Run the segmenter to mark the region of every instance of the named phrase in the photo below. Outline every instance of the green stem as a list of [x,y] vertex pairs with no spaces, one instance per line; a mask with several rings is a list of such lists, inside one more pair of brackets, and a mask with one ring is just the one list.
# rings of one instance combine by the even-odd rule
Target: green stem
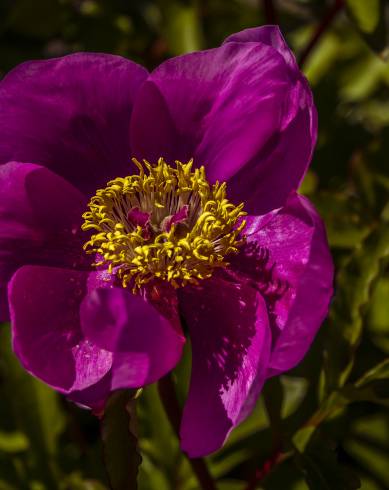
[[[178,437],[179,437],[179,433],[182,415],[180,407],[177,398],[174,383],[170,374],[169,374],[158,381],[158,390],[162,404],[169,420]],[[201,458],[188,458],[190,464],[197,478],[202,490],[217,490],[216,484],[210,474],[205,461]]]

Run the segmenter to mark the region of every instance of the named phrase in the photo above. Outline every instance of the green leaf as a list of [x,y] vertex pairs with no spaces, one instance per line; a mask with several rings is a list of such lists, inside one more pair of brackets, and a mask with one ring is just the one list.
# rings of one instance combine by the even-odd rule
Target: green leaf
[[370,370],[355,383],[356,388],[361,388],[366,386],[375,381],[389,379],[389,359],[385,359],[385,360]]
[[389,276],[380,278],[375,287],[369,305],[369,322],[371,325],[374,333],[383,333],[381,334],[389,333],[388,328],[389,319],[388,317],[387,298],[389,298]]
[[126,391],[115,392],[109,399],[106,405],[102,423],[102,435],[104,450],[105,463],[109,478],[112,490],[136,490],[138,470],[142,460],[138,450],[137,436],[134,433],[133,427],[135,423],[135,397],[136,391]]
[[347,6],[350,13],[354,21],[356,22],[358,26],[363,32],[370,33],[374,31],[378,25],[380,12],[380,0],[369,0],[368,2],[365,0],[347,0]]
[[32,473],[37,480],[41,480],[49,488],[58,488],[58,471],[56,463],[57,440],[64,427],[64,415],[60,407],[58,396],[54,391],[28,374],[21,366],[12,351],[9,328],[2,326],[0,333],[0,357],[3,361],[2,373],[4,380],[4,391],[6,397],[10,402],[18,429],[25,434],[30,444],[29,459]]
[[309,488],[313,490],[354,490],[360,488],[360,482],[358,477],[348,468],[342,465],[338,460],[335,450],[336,448],[327,441],[317,436],[309,442],[309,444],[303,453],[299,453],[296,458],[297,463],[303,473]]
[[145,426],[147,433],[147,437],[150,442],[149,446],[154,452],[153,456],[159,464],[168,468],[175,469],[177,460],[180,453],[177,438],[174,433],[164,411],[160,398],[158,394],[157,385],[153,384],[144,389],[140,402],[142,426]]
[[384,57],[388,56],[389,39],[389,5],[387,0],[346,0],[347,4],[347,9],[351,19],[359,30],[365,40],[373,50],[379,53]]
[[139,490],[170,490],[171,488],[168,481],[166,476],[162,470],[162,468],[157,465],[154,465],[152,461],[145,455],[143,455],[142,462],[139,473]]
[[284,419],[288,417],[296,411],[300,405],[306,395],[308,388],[308,382],[305,378],[288,376],[281,376],[280,379],[284,392],[284,398],[282,408],[282,418]]
[[242,448],[234,451],[229,454],[224,454],[223,457],[218,458],[210,459],[209,464],[209,468],[212,475],[214,479],[222,478],[227,475],[233,470],[240,465],[249,460],[252,455],[252,451],[248,448]]
[[22,452],[27,450],[29,446],[29,442],[27,438],[24,433],[18,432],[6,432],[0,431],[0,451],[8,453],[15,453]]
[[353,365],[354,356],[361,337],[363,322],[363,312],[369,301],[373,284],[380,274],[383,263],[389,256],[389,224],[382,221],[356,249],[346,264],[340,271],[337,278],[336,293],[330,315],[331,326],[328,332],[328,340],[325,353],[325,372],[326,392],[328,393],[344,385],[347,380]]
[[[388,456],[389,448],[389,426],[386,414],[376,414],[364,416],[354,421],[351,425],[351,433],[345,442],[345,448],[350,455],[356,460],[361,468],[362,472],[374,478],[375,482],[379,483],[379,490],[383,488],[389,488]],[[366,485],[363,483],[362,489],[375,488]]]
[[[336,415],[349,404],[358,401],[368,401],[384,405],[389,407],[389,393],[387,380],[389,379],[389,358],[382,362],[367,372],[358,380],[353,384],[349,384],[334,392],[323,401],[320,407],[316,412],[303,427],[299,429],[293,437],[293,443],[299,452],[303,452],[310,442],[318,427],[322,423],[326,420]],[[381,381],[385,381],[382,386]]]
[[352,249],[365,238],[371,229],[371,223],[366,223],[363,218],[359,201],[351,200],[349,196],[343,194],[330,192],[313,193],[310,197],[324,220],[326,225],[329,243],[333,247],[344,249]]

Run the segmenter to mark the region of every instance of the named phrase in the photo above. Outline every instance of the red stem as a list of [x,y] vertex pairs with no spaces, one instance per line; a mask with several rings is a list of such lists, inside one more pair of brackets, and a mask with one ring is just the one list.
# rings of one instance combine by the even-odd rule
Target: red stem
[[311,53],[313,49],[316,45],[324,33],[333,21],[339,12],[343,9],[344,5],[344,0],[335,0],[334,4],[330,8],[324,17],[322,21],[317,27],[310,40],[302,52],[299,59],[299,63],[300,67],[303,67]]
[[280,449],[276,449],[270,457],[266,460],[261,468],[257,469],[255,473],[249,481],[245,489],[246,490],[255,490],[258,486],[265,478],[274,468],[276,466],[281,462],[288,457],[288,454],[282,453]]
[[[181,410],[176,395],[175,386],[170,374],[169,374],[159,380],[158,385],[158,389],[160,397],[162,403],[168,418],[177,436],[179,436],[180,425],[182,416]],[[212,478],[204,461],[202,458],[188,458],[194,472],[201,486],[202,490],[218,490]]]

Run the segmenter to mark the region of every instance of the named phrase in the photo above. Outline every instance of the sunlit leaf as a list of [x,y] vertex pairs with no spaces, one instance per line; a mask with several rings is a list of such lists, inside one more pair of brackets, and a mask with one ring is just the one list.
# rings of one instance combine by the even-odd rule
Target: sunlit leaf
[[348,262],[338,273],[336,284],[336,292],[330,315],[331,325],[329,332],[329,340],[326,351],[325,375],[326,379],[327,393],[345,383],[350,373],[353,363],[354,355],[361,337],[363,321],[363,312],[369,301],[373,283],[378,278],[382,268],[383,261],[389,257],[389,225],[384,221],[377,227],[355,251]]
[[380,53],[384,56],[388,56],[389,36],[389,6],[387,0],[346,0],[348,11],[352,20],[353,20],[367,42],[374,50]]
[[304,398],[307,392],[308,386],[308,381],[304,378],[300,378],[289,376],[281,376],[280,379],[284,389],[284,395],[282,407],[282,418],[286,418],[297,410],[300,404]]

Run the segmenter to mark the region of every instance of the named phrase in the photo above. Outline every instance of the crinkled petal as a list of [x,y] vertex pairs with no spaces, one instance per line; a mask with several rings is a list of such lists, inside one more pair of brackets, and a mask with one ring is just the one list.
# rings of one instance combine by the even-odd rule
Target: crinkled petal
[[63,179],[46,168],[34,164],[11,162],[0,166],[0,187],[1,191],[0,212],[0,321],[8,320],[8,310],[6,296],[6,290],[8,281],[17,268],[26,264],[34,264],[51,265],[61,267],[85,267],[86,257],[81,248],[83,237],[80,228],[82,221],[82,214],[86,208],[86,199],[77,189]]
[[205,165],[210,180],[229,181],[229,196],[234,202],[245,201],[247,210],[252,213],[261,214],[284,204],[291,190],[297,189],[309,164],[316,139],[316,115],[311,93],[305,80],[298,70],[297,65],[293,67],[279,49],[265,42],[234,42],[230,41],[218,48],[189,54],[168,60],[151,73],[146,84],[140,89],[135,105],[131,126],[133,149],[136,156],[153,160],[161,156],[185,161],[193,157],[196,165]]
[[285,207],[263,216],[247,218],[247,244],[238,256],[231,260],[231,269],[249,279],[251,284],[261,292],[267,304],[273,333],[273,344],[268,375],[274,375],[290,369],[300,362],[309,348],[319,328],[328,312],[329,303],[333,292],[333,264],[322,220],[307,199],[294,193],[290,196]]
[[122,57],[104,54],[79,53],[56,59],[23,63],[10,72],[0,83],[0,164],[13,160],[43,164],[64,177],[84,192],[94,194],[95,189],[115,177],[128,174],[131,151],[129,137],[129,127],[133,104],[140,86],[147,77],[147,71],[140,66]]
[[113,353],[113,359],[111,389],[135,387],[140,387],[156,381],[172,369],[180,359],[185,338],[180,330],[164,317],[148,302],[139,295],[134,295],[124,289],[118,288],[94,289],[85,298],[81,306],[81,324],[85,338],[101,348]]
[[80,326],[79,310],[81,301],[86,292],[87,272],[40,266],[22,266],[13,276],[9,285],[9,294],[13,347],[15,352],[25,369],[54,388],[66,394],[85,389],[95,384],[111,370],[113,354],[99,347],[88,339],[84,339]]
[[183,288],[180,292],[180,305],[189,330],[192,343],[192,372],[188,397],[184,409],[181,430],[181,445],[191,458],[208,454],[220,448],[229,433],[251,410],[262,387],[267,370],[270,350],[270,333],[265,303],[260,294],[246,284],[235,284],[215,277],[202,283],[201,288]]

